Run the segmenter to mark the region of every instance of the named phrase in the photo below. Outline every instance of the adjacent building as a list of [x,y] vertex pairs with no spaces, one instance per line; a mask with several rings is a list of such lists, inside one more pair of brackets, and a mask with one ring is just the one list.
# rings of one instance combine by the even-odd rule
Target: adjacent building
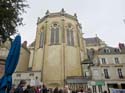
[[[93,59],[89,59],[93,62],[93,65],[89,66],[89,71],[91,74],[91,79],[88,83],[88,86],[92,88],[93,93],[101,93],[105,90],[110,91],[111,88],[124,89],[125,89],[125,73],[124,75],[125,67],[125,49],[124,44],[119,44],[119,48],[117,48],[106,46],[102,47],[97,50],[93,50],[93,54],[87,55],[91,57],[88,57]],[[94,55],[93,56],[93,57],[90,56]]]
[[83,38],[85,41],[87,51],[88,50],[92,49],[97,50],[102,47],[105,47],[106,45],[107,44],[96,35],[96,37],[84,38]]
[[9,51],[10,45],[11,47],[11,43],[8,38],[6,41],[6,42],[3,43],[2,40],[1,34],[0,36],[0,77],[2,77],[4,73],[5,62]]
[[4,69],[6,58],[8,54],[8,52],[9,50],[5,48],[0,48],[0,77],[2,77],[4,73]]

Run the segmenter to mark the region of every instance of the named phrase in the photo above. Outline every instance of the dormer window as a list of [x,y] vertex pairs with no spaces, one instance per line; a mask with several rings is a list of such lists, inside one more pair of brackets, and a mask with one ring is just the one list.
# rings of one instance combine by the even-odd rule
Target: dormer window
[[110,49],[109,48],[105,48],[104,51],[104,53],[110,53]]
[[121,51],[120,50],[116,48],[113,50],[117,53]]

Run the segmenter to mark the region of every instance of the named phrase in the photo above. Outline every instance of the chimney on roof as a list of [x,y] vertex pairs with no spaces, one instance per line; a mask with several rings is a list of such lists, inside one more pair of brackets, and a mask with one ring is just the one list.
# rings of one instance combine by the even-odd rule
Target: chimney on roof
[[27,48],[27,41],[24,41],[22,45],[24,48]]
[[77,17],[77,14],[75,13],[74,12],[74,17],[78,18]]
[[40,21],[40,17],[38,17],[37,22],[38,23]]
[[65,11],[63,7],[61,10],[61,12],[63,12],[64,14]]
[[62,8],[60,13],[63,15],[65,14],[65,12],[64,8]]
[[121,49],[125,49],[125,47],[124,43],[119,43],[119,48]]
[[50,13],[48,9],[45,14],[48,15],[50,15],[48,14]]

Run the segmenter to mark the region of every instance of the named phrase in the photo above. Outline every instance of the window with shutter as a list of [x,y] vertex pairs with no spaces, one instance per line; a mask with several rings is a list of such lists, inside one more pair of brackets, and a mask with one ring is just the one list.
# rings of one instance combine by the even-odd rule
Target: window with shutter
[[109,76],[108,69],[104,69],[104,74],[106,79],[109,79]]
[[123,78],[122,70],[120,69],[121,68],[117,69],[119,77],[119,78]]

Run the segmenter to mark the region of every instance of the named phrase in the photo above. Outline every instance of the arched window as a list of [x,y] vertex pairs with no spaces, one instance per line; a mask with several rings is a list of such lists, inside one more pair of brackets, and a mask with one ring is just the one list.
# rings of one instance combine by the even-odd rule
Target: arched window
[[51,45],[55,44],[59,44],[59,26],[55,23],[54,23],[51,28],[51,38],[50,42],[51,40]]
[[67,45],[74,46],[74,40],[73,29],[71,25],[69,23],[67,30]]
[[40,33],[40,40],[39,47],[42,48],[43,48],[44,44],[44,25],[41,30],[43,31],[41,32]]
[[43,48],[44,44],[44,32],[41,32],[40,35],[40,48]]

